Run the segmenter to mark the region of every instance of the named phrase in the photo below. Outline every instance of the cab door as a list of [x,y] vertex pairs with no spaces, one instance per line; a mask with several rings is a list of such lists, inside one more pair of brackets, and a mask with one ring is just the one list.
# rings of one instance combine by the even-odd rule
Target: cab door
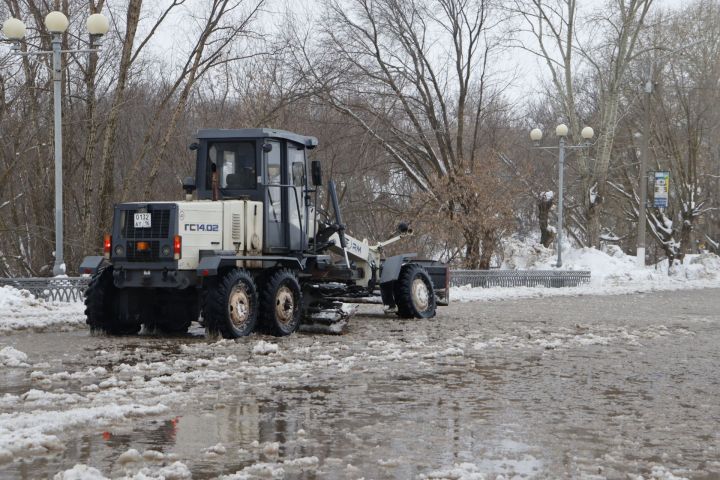
[[265,234],[265,246],[268,253],[287,251],[288,245],[286,238],[286,215],[283,187],[283,166],[282,143],[276,140],[267,140],[264,145],[269,145],[270,151],[263,147],[263,182],[265,186],[264,211],[266,229]]
[[307,228],[306,219],[307,215],[305,210],[304,191],[306,180],[305,146],[288,141],[287,148],[287,156],[286,169],[288,173],[288,186],[287,191],[288,203],[287,207],[289,222],[288,221],[289,242],[292,251],[303,251],[306,247],[307,241],[306,234]]

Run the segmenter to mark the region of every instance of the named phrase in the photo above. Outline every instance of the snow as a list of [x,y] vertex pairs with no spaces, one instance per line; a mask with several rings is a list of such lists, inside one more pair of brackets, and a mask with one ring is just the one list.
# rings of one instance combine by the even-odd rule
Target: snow
[[273,479],[296,478],[292,473],[299,474],[303,472],[313,471],[317,469],[320,462],[315,455],[310,457],[302,457],[293,459],[289,459],[282,462],[274,463],[262,462],[251,465],[233,474],[219,477],[222,480],[238,480]]
[[485,474],[478,469],[475,465],[468,463],[462,463],[460,464],[456,464],[452,467],[431,472],[420,476],[419,478],[423,480],[484,480],[488,478]]
[[76,464],[73,468],[59,473],[54,476],[54,480],[109,480],[100,471],[96,469],[83,464]]
[[124,464],[140,462],[144,459],[143,458],[137,449],[130,449],[123,453],[118,457],[117,462],[121,464]]
[[279,348],[277,344],[270,343],[263,340],[261,340],[252,348],[252,353],[256,355],[265,355],[278,353]]
[[687,477],[678,476],[674,474],[668,469],[665,467],[656,465],[652,467],[650,474],[646,477],[642,475],[630,476],[634,480],[688,480]]
[[[267,389],[290,383],[300,384],[320,370],[330,369],[340,375],[371,369],[402,370],[403,361],[411,361],[414,366],[471,361],[473,357],[494,348],[562,351],[571,348],[618,343],[631,345],[666,336],[692,335],[688,330],[673,326],[649,325],[640,328],[579,324],[567,328],[543,329],[525,328],[522,335],[512,332],[483,336],[461,335],[433,345],[421,336],[402,344],[389,338],[369,341],[359,353],[340,343],[334,349],[323,342],[300,344],[279,339],[268,341],[251,337],[243,344],[225,340],[180,345],[181,356],[164,357],[153,350],[134,349],[132,356],[109,348],[89,351],[89,365],[68,371],[54,371],[49,359],[29,359],[25,353],[8,346],[0,349],[0,366],[29,369],[21,371],[33,385],[23,393],[0,395],[0,405],[13,412],[0,415],[0,463],[64,450],[66,432],[94,426],[128,425],[135,416],[163,415],[192,396],[207,395],[209,386],[227,382]],[[592,270],[591,285],[564,289],[532,288],[452,289],[451,298],[465,301],[556,295],[621,294],[643,291],[720,286],[720,257],[710,254],[688,256],[683,265],[638,267],[635,258],[612,246],[602,251],[591,249],[564,249],[565,269]],[[60,317],[70,312],[79,317],[78,326],[84,325],[81,304],[73,310],[66,305],[43,302],[22,291],[6,287],[0,290],[0,326],[10,317],[18,326],[7,331],[37,328],[71,327],[73,323],[38,323],[44,318]],[[287,443],[254,441],[251,446],[258,462],[225,477],[229,479],[260,478],[297,478],[302,473],[320,468],[317,457],[285,458],[292,450]],[[124,451],[115,462],[126,470],[123,478],[168,480],[191,478],[187,467],[168,454],[143,448]],[[420,478],[447,478],[460,479],[503,478],[492,473],[525,473],[523,465],[536,466],[537,460],[527,459],[524,464],[512,464],[508,459],[496,460],[513,467],[501,470],[498,464],[459,463],[451,466],[440,464]],[[515,242],[506,247],[505,268],[553,269],[556,253],[532,242]],[[90,465],[79,464],[54,476],[60,479],[99,479],[117,476],[117,472],[102,472]],[[234,445],[211,440],[197,450],[210,457],[231,459],[236,456]],[[658,480],[677,480],[677,472],[658,467],[638,478]],[[69,393],[58,388],[48,391],[57,382],[75,382],[83,386]],[[380,458],[377,464],[390,467],[399,463],[396,458]],[[296,434],[304,443],[313,437],[300,428]],[[323,392],[313,392],[313,399],[322,399]]]
[[[463,286],[451,288],[450,298],[456,301],[484,301],[517,298],[528,298],[554,296],[609,295],[656,291],[703,288],[720,288],[720,257],[710,253],[695,255],[687,255],[683,264],[676,263],[668,268],[667,259],[655,265],[639,266],[635,256],[628,255],[615,245],[609,245],[603,251],[592,248],[571,248],[566,246],[563,250],[563,270],[588,270],[592,273],[590,283],[579,287],[561,288],[527,287],[505,288],[500,287],[490,288]],[[532,241],[522,242],[517,239],[506,243],[503,269],[555,270],[556,255],[554,251]]]
[[67,330],[81,328],[85,328],[84,304],[80,303],[48,302],[36,298],[29,292],[8,286],[0,287],[0,334],[8,334],[16,331],[27,330],[41,331],[50,329],[61,330]]
[[25,353],[8,346],[1,349],[0,352],[0,366],[11,367],[30,367],[27,363],[28,358]]
[[[189,469],[185,464],[177,461],[169,465],[159,468],[151,468],[147,467],[140,469],[137,473],[118,477],[121,480],[188,480],[193,477]],[[77,464],[71,469],[59,473],[54,476],[54,480],[109,480],[109,478],[96,469],[83,464]]]
[[86,406],[59,411],[49,411],[44,409],[22,412],[0,414],[0,450],[6,450],[14,456],[31,455],[63,450],[64,446],[57,435],[68,429],[82,427],[88,425],[105,425],[125,421],[133,417],[162,414],[167,411],[167,407],[161,404],[149,405],[128,404],[124,405],[110,404],[104,404],[96,406]]
[[222,443],[219,443],[215,445],[206,449],[205,452],[206,455],[223,455],[227,453],[227,449],[226,448]]

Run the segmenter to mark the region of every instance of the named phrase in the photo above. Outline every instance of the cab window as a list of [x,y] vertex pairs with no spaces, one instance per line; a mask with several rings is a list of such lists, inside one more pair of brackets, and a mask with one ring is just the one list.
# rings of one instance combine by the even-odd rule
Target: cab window
[[257,177],[255,147],[255,142],[214,142],[209,144],[208,153],[208,162],[207,189],[211,188],[211,165],[216,164],[220,188],[232,190],[254,190],[257,186]]
[[305,185],[305,151],[304,147],[293,143],[288,143],[288,154],[289,164],[291,168],[291,184],[297,187],[301,187]]

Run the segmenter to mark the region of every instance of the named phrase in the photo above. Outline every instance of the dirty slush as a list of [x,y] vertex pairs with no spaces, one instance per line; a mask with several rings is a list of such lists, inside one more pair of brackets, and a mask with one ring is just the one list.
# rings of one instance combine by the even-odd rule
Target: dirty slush
[[344,336],[299,334],[284,339],[255,335],[237,341],[206,339],[198,327],[190,337],[164,338],[148,335],[114,338],[85,331],[18,333],[2,342],[27,356],[6,354],[15,365],[5,367],[0,401],[1,478],[46,478],[82,463],[110,478],[143,474],[150,478],[286,478],[550,478],[719,478],[720,448],[717,425],[720,421],[720,331],[720,291],[709,289],[619,296],[550,298],[452,304],[431,320],[399,320],[380,315],[375,308],[363,307]]

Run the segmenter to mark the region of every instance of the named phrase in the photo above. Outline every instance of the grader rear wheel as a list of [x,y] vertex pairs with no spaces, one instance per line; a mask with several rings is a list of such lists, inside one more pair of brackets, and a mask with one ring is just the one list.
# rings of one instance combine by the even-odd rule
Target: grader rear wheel
[[135,321],[129,316],[127,305],[128,299],[126,294],[115,287],[113,280],[113,266],[107,266],[99,269],[97,273],[93,276],[85,292],[86,321],[92,332],[100,332],[112,335],[127,335],[136,334],[140,331],[141,325],[139,321]]
[[302,295],[299,283],[294,273],[289,270],[281,269],[269,276],[263,285],[261,296],[261,316],[262,326],[271,334],[277,336],[287,336],[296,331],[300,326],[302,305]]
[[213,334],[218,332],[225,338],[231,339],[249,335],[255,328],[257,322],[258,306],[258,299],[257,288],[252,276],[244,269],[230,271],[218,280],[215,284],[208,286],[204,297],[203,312],[203,317],[206,329],[209,333]]
[[200,295],[194,287],[181,290],[174,290],[166,292],[160,297],[163,303],[157,307],[152,317],[154,326],[163,333],[175,335],[181,335],[187,333],[193,321],[197,321],[200,313]]

